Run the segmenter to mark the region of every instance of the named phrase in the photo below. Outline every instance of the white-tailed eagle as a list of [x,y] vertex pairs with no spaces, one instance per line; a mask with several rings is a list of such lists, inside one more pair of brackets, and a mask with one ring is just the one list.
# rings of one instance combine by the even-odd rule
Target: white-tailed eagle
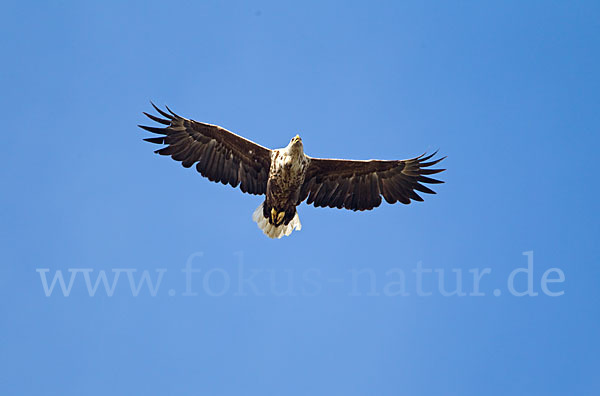
[[164,119],[144,112],[150,119],[165,126],[160,128],[140,125],[143,129],[162,136],[144,139],[149,142],[167,146],[154,151],[159,154],[170,156],[187,168],[194,165],[199,173],[211,181],[238,187],[245,193],[267,196],[254,213],[252,218],[269,238],[280,238],[291,234],[294,229],[301,230],[301,224],[295,207],[304,201],[317,207],[343,208],[353,210],[370,210],[382,204],[382,197],[390,204],[398,202],[409,204],[411,200],[423,201],[417,192],[435,194],[426,184],[444,183],[428,176],[445,170],[429,168],[445,158],[432,159],[436,153],[427,156],[423,155],[407,160],[350,160],[313,158],[304,154],[302,140],[297,134],[285,148],[271,150],[215,125],[207,124],[184,118],[174,113],[167,107],[168,113],[151,104]]

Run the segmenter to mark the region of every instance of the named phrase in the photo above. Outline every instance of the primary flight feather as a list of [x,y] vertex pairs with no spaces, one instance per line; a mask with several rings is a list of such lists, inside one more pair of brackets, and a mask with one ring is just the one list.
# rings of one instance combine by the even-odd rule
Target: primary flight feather
[[436,194],[423,184],[444,183],[429,176],[445,170],[429,168],[445,158],[433,159],[436,153],[427,156],[423,155],[407,160],[349,160],[313,158],[304,154],[302,140],[297,134],[285,148],[271,150],[218,126],[187,119],[172,112],[168,107],[166,112],[151,104],[164,119],[144,112],[147,117],[165,127],[139,126],[144,129],[161,136],[144,139],[149,142],[166,146],[154,152],[170,156],[187,168],[194,165],[199,173],[212,181],[239,187],[243,192],[258,195],[266,194],[266,199],[253,213],[253,219],[269,238],[280,238],[302,228],[296,208],[303,201],[318,207],[343,208],[353,210],[370,210],[380,205],[383,197],[390,204],[397,202],[408,204],[413,200],[424,201],[418,193]]

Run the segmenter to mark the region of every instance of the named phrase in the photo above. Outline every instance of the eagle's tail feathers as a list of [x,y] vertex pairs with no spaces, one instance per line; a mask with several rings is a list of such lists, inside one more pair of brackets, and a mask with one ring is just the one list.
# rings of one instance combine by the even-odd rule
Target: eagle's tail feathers
[[257,224],[260,229],[269,237],[274,239],[276,238],[278,239],[285,235],[285,236],[289,236],[292,232],[295,229],[299,231],[301,230],[301,225],[297,211],[293,218],[287,225],[283,224],[277,226],[270,224],[268,218],[264,217],[263,209],[264,201],[254,212],[252,218]]

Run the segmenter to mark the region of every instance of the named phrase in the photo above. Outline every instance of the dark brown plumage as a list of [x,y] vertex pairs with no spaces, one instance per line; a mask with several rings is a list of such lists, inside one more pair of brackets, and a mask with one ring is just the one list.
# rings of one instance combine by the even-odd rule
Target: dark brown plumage
[[142,129],[164,136],[144,139],[146,141],[157,144],[163,144],[167,147],[156,150],[157,154],[170,156],[175,160],[181,162],[184,167],[188,168],[195,164],[198,172],[212,181],[230,185],[234,187],[240,186],[241,190],[246,193],[258,195],[265,193],[270,165],[271,150],[259,145],[218,126],[186,119],[175,114],[167,107],[169,114],[152,105],[166,120],[144,112],[147,117],[167,127],[159,128],[139,125]]
[[437,152],[427,156],[423,155],[407,160],[370,160],[366,161],[312,158],[304,154],[302,140],[297,135],[286,148],[270,150],[218,126],[190,120],[177,115],[167,107],[168,113],[151,104],[163,118],[144,113],[150,119],[165,126],[161,128],[139,125],[143,129],[162,136],[144,139],[149,142],[166,146],[154,152],[170,156],[185,167],[190,167],[195,164],[197,171],[210,180],[240,188],[245,193],[267,195],[265,202],[255,211],[254,218],[266,234],[275,239],[301,228],[295,207],[305,200],[316,207],[344,208],[351,210],[370,210],[382,204],[382,198],[391,204],[398,202],[408,204],[412,201],[424,201],[418,193],[436,194],[424,184],[436,184],[444,182],[428,177],[445,170],[430,168],[445,158],[433,159]]
[[441,172],[445,169],[426,169],[444,159],[445,157],[428,162],[436,153],[427,156],[423,155],[409,160],[384,161],[378,160],[362,161],[312,158],[301,191],[299,203],[307,199],[307,204],[312,204],[317,207],[343,208],[353,210],[370,210],[380,205],[383,197],[390,204],[397,202],[408,204],[413,200],[423,201],[416,191],[429,194],[436,193],[421,183],[435,184],[444,182],[424,176]]

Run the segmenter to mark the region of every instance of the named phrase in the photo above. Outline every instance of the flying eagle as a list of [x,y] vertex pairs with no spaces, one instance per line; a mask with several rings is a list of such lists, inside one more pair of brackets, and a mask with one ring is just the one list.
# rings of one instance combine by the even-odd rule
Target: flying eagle
[[254,212],[253,219],[264,233],[272,239],[290,235],[294,229],[300,230],[301,226],[296,207],[304,201],[317,207],[343,208],[353,210],[370,210],[382,204],[382,197],[390,204],[397,202],[408,204],[413,200],[423,201],[416,191],[429,194],[436,193],[421,183],[435,184],[444,182],[426,176],[438,173],[444,170],[428,168],[446,158],[432,159],[436,153],[427,156],[423,155],[407,160],[350,160],[313,158],[304,154],[302,139],[297,134],[285,148],[271,150],[218,126],[199,122],[179,116],[166,107],[168,113],[151,104],[164,119],[144,112],[149,119],[166,126],[161,128],[139,125],[142,129],[162,136],[144,139],[149,142],[166,146],[154,152],[170,156],[187,168],[195,164],[198,172],[211,181],[230,185],[235,188],[239,185],[242,192],[257,195],[266,195],[266,199]]

